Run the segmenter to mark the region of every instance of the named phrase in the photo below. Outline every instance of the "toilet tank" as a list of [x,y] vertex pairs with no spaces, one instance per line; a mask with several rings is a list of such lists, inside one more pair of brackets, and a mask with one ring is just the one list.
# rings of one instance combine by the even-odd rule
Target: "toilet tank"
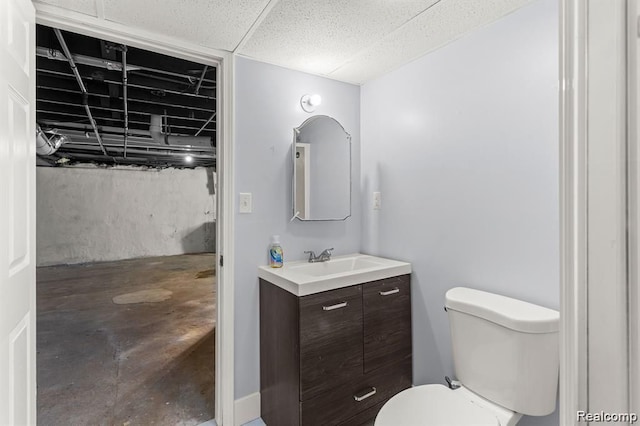
[[446,307],[450,323],[454,366],[457,379],[467,388],[485,398],[513,411],[527,415],[540,416],[552,413],[555,409],[558,384],[559,360],[559,313],[554,310],[511,298],[469,288],[457,287],[446,292]]

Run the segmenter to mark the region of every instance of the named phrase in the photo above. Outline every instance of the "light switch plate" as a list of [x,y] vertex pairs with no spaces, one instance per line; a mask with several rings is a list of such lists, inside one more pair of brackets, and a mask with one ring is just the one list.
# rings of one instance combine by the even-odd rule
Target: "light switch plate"
[[250,193],[239,193],[239,213],[251,213],[252,211],[252,194]]
[[373,209],[376,210],[380,210],[381,208],[381,192],[373,192]]

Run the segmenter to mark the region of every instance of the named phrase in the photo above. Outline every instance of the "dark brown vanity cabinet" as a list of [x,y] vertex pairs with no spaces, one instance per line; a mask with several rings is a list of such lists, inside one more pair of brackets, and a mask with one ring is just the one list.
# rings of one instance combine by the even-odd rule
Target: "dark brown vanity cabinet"
[[260,278],[261,392],[261,415],[267,426],[288,426],[371,425],[380,408],[392,396],[412,385],[412,369],[410,275],[400,276],[299,297]]

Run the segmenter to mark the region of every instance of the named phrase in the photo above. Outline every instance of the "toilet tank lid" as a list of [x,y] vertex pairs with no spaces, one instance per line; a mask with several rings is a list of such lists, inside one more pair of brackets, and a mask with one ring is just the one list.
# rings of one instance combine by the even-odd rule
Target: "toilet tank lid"
[[447,290],[445,308],[479,317],[513,330],[528,333],[548,333],[557,332],[559,328],[559,312],[554,310],[519,300],[504,296],[464,287],[458,287]]

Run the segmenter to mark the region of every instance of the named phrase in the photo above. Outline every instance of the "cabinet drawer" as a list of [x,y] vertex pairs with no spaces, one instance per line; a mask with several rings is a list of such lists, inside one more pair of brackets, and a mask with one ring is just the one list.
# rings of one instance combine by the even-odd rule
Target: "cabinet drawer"
[[[366,410],[365,416],[375,416],[377,412],[374,407],[380,405],[397,393],[411,386],[412,381],[411,374],[411,360],[406,360],[399,364],[379,370],[374,373],[363,376],[360,380],[355,380],[310,400],[301,402],[301,426],[327,426],[343,424],[349,419],[362,417],[358,415]],[[371,413],[372,409],[375,413]]]
[[384,404],[389,399],[385,399],[384,401],[365,410],[339,424],[339,426],[374,426],[375,419]]
[[300,400],[304,401],[353,379],[361,377],[363,370],[363,349],[362,286],[352,286],[300,298]]
[[412,357],[410,278],[409,274],[369,283],[363,286],[364,320],[364,372],[369,372],[388,364]]

